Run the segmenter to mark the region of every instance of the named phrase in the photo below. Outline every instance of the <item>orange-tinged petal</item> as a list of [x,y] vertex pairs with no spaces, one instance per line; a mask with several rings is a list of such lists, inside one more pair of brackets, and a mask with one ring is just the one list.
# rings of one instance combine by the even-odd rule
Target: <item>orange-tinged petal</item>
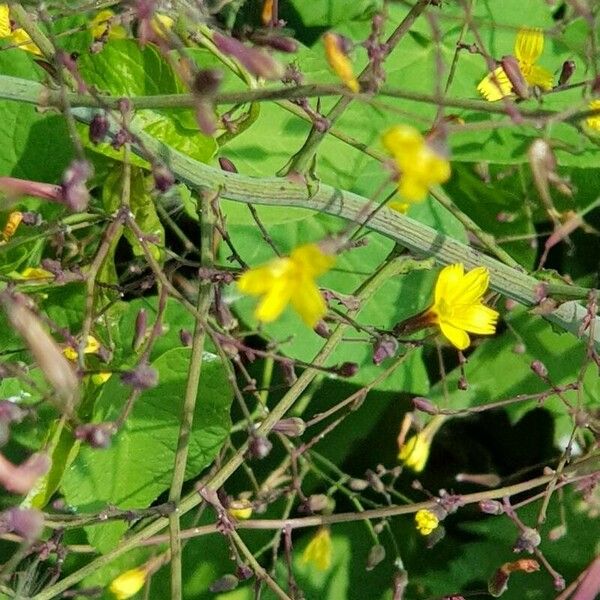
[[544,42],[543,32],[537,28],[523,28],[518,31],[515,43],[515,55],[518,61],[527,65],[533,65],[539,58],[543,52]]
[[477,90],[484,98],[486,100],[491,102],[501,100],[501,99],[510,95],[512,91],[512,86],[507,76],[502,67],[498,67],[493,72],[488,74],[477,86]]
[[470,344],[470,336],[463,330],[443,320],[440,320],[439,325],[441,331],[448,341],[459,350],[465,350]]
[[524,75],[525,79],[530,86],[536,86],[544,90],[548,90],[553,87],[554,79],[553,74],[543,67],[536,65],[532,65],[528,73]]
[[321,318],[326,314],[327,306],[318,288],[312,280],[306,280],[302,286],[299,286],[291,298],[291,304],[310,328],[314,327]]
[[0,4],[0,38],[5,38],[10,36],[11,32],[10,19],[9,8],[7,4]]

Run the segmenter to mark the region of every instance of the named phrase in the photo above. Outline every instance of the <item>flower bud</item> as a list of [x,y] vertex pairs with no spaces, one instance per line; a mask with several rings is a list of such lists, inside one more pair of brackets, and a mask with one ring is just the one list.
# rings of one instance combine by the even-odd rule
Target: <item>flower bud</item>
[[201,96],[208,97],[214,96],[217,92],[223,80],[223,72],[216,69],[201,69],[196,75],[192,87],[193,92]]
[[327,339],[331,336],[331,332],[325,321],[321,320],[315,325],[314,330],[316,334],[325,339]]
[[89,128],[89,139],[92,144],[96,145],[103,141],[108,133],[109,127],[109,123],[107,117],[103,114],[96,114],[90,123]]
[[154,179],[155,185],[155,189],[162,193],[167,192],[173,185],[175,181],[175,178],[172,172],[165,166],[161,164],[153,165],[152,174]]
[[373,569],[380,563],[384,560],[386,555],[385,548],[381,544],[377,544],[371,547],[367,560],[366,570],[369,571]]
[[121,375],[121,379],[125,384],[130,386],[137,390],[141,391],[155,387],[158,383],[158,373],[146,363],[142,363],[132,370],[133,371],[126,372]]
[[77,427],[74,434],[76,439],[82,440],[94,449],[104,449],[110,446],[112,436],[116,430],[112,423],[101,423],[99,424],[85,424]]
[[136,317],[134,333],[134,337],[132,343],[132,350],[137,351],[143,342],[146,334],[147,320],[147,311],[143,308],[138,311]]
[[546,367],[542,362],[538,360],[533,360],[530,366],[531,370],[539,377],[544,380],[546,380],[548,376],[548,371]]
[[537,530],[526,526],[519,536],[513,548],[513,552],[518,552],[525,551],[531,554],[538,547],[541,542],[541,537]]
[[272,430],[283,434],[289,437],[298,437],[302,435],[306,428],[306,424],[301,418],[295,417],[282,419],[274,425]]
[[381,364],[385,359],[395,356],[399,345],[397,339],[389,335],[382,335],[376,339],[373,348],[373,363],[377,365]]
[[213,593],[220,593],[227,592],[233,590],[238,586],[239,580],[235,575],[231,574],[226,574],[213,582],[209,588],[209,591]]
[[439,410],[437,406],[432,403],[431,401],[426,398],[422,397],[415,397],[412,401],[415,409],[422,412],[429,414],[434,415],[438,414]]
[[272,443],[266,437],[258,436],[253,435],[249,442],[248,453],[251,458],[262,459],[269,455],[272,448]]
[[512,86],[514,93],[521,98],[526,99],[529,97],[529,87],[523,76],[518,62],[515,57],[508,55],[502,58],[500,62],[503,69]]
[[179,333],[180,340],[182,345],[186,347],[191,347],[193,338],[192,339],[192,335],[190,331],[185,329],[181,329]]
[[288,37],[279,35],[269,32],[256,32],[252,34],[251,39],[255,44],[262,46],[267,46],[277,51],[288,53],[294,53],[298,51],[299,44],[295,39]]
[[246,564],[239,564],[236,569],[235,575],[240,581],[244,581],[250,579],[254,575],[254,571]]
[[233,162],[229,159],[225,157],[219,157],[218,161],[220,166],[223,171],[234,173],[238,173],[238,171]]
[[356,478],[352,478],[349,482],[348,484],[351,490],[356,491],[362,491],[369,487],[369,482],[365,480]]
[[44,524],[44,515],[39,511],[32,508],[24,508],[14,507],[0,513],[0,531],[10,533],[14,533],[20,536],[29,542],[34,541],[39,538],[42,532]]
[[354,376],[358,371],[359,367],[357,363],[351,362],[343,362],[335,371],[342,377],[350,378]]
[[568,83],[574,73],[576,69],[576,63],[572,60],[566,60],[562,66],[561,72],[559,76],[558,85],[562,86]]
[[503,505],[499,502],[494,500],[484,500],[479,502],[479,507],[482,512],[486,514],[499,515],[504,513],[504,509]]
[[82,212],[87,209],[90,197],[86,184],[87,180],[91,177],[93,172],[91,164],[87,161],[77,159],[72,161],[70,165],[64,173],[62,183],[62,193],[65,204],[74,212]]

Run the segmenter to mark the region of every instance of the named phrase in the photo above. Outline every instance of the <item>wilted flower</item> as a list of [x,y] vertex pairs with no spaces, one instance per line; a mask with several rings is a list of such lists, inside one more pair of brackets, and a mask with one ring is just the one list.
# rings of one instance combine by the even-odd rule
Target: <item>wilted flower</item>
[[315,278],[329,270],[334,262],[334,257],[326,254],[315,244],[307,244],[297,248],[291,252],[290,256],[277,258],[263,266],[250,269],[242,275],[238,281],[238,288],[242,293],[262,297],[255,311],[255,317],[262,322],[271,322],[278,318],[289,302],[307,325],[313,328],[326,312],[326,304],[315,282]]
[[356,94],[360,91],[360,86],[353,72],[352,64],[344,50],[341,37],[333,33],[329,32],[323,36],[326,57],[329,64],[332,69],[349,89]]
[[329,529],[326,527],[321,527],[308,544],[303,552],[301,560],[302,564],[312,563],[318,570],[323,571],[328,570],[331,564],[332,552],[332,543]]
[[136,594],[145,584],[147,576],[147,570],[143,568],[139,567],[124,572],[112,581],[109,587],[110,592],[119,600],[126,600]]
[[[84,354],[94,354],[98,352],[100,348],[100,343],[92,334],[87,336],[86,344],[83,351]],[[63,349],[63,354],[68,360],[72,361],[76,361],[78,358],[78,354],[77,349],[71,346],[68,346]]]
[[439,524],[439,520],[437,516],[431,511],[427,509],[420,509],[415,515],[415,521],[416,527],[420,534],[425,536],[429,535],[437,528]]
[[[430,187],[448,180],[451,173],[449,161],[431,148],[421,134],[413,127],[406,125],[396,125],[382,135],[382,142],[387,151],[392,155],[399,173],[398,190],[403,199],[409,202],[415,202],[422,201],[426,196]],[[392,208],[405,212],[408,204],[394,202],[389,204]]]
[[[517,35],[514,50],[519,69],[526,82],[531,86],[536,86],[544,90],[551,89],[553,84],[553,74],[536,63],[543,51],[544,39],[542,31],[534,28],[521,28]],[[476,88],[487,101],[496,101],[510,95],[513,90],[512,85],[504,69],[500,66],[495,69],[482,80]]]
[[126,32],[124,27],[118,23],[118,19],[113,11],[109,9],[105,9],[96,14],[89,25],[92,35],[95,40],[101,39],[122,39],[126,37]]
[[11,237],[13,237],[18,227],[23,219],[23,214],[19,211],[12,211],[8,216],[6,224],[2,231],[2,238],[3,238],[0,242],[0,244],[7,242]]

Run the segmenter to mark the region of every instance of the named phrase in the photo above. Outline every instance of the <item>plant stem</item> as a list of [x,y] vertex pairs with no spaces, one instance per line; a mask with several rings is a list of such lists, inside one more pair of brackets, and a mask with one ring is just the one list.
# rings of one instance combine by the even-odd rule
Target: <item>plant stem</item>
[[[206,321],[212,298],[212,283],[206,279],[200,280],[197,304],[197,315],[195,323],[188,376],[183,406],[173,473],[169,495],[169,500],[176,508],[169,516],[169,522],[171,557],[171,599],[182,600],[182,572],[179,504],[184,480],[189,448],[189,440],[192,427],[202,366],[202,362],[206,333]],[[200,237],[201,261],[202,267],[210,269],[213,263],[212,249],[213,229],[213,210],[211,204],[213,193],[206,191],[200,195],[199,215],[201,226]]]

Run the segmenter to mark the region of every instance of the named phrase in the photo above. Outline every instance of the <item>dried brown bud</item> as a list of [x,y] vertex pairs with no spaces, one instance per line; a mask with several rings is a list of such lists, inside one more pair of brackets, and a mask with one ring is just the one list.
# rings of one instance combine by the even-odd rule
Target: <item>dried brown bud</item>
[[559,76],[558,85],[561,86],[567,84],[569,80],[570,80],[576,69],[576,63],[572,60],[568,60],[563,63],[560,75]]
[[354,376],[358,371],[359,367],[357,363],[351,362],[344,362],[335,370],[340,376],[349,378]]
[[479,502],[479,507],[482,512],[486,514],[497,515],[503,514],[504,510],[503,506],[500,502],[493,500],[484,500]]
[[223,171],[234,173],[237,173],[238,171],[233,162],[229,159],[225,157],[219,157],[218,161],[220,166]]
[[206,97],[210,97],[216,94],[223,80],[223,72],[215,69],[201,69],[195,76],[192,88],[194,93]]
[[385,548],[381,544],[377,544],[371,547],[367,560],[366,570],[369,571],[373,569],[380,563],[384,560],[386,555]]
[[522,531],[513,547],[513,552],[518,552],[525,551],[531,554],[538,547],[541,542],[541,537],[537,530],[532,528],[526,527]]
[[282,419],[274,425],[272,430],[283,434],[289,437],[298,437],[302,435],[306,428],[306,424],[301,418],[295,417]]
[[109,125],[107,117],[103,114],[96,114],[92,119],[89,126],[89,139],[92,144],[96,145],[103,141],[107,134],[109,129]]

